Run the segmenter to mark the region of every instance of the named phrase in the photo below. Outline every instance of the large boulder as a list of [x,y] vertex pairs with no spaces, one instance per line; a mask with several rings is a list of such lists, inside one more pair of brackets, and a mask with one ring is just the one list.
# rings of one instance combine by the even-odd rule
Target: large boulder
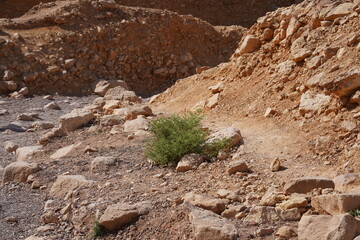
[[324,195],[312,197],[311,202],[312,207],[314,207],[319,213],[326,214],[335,215],[340,214],[344,214],[352,210],[359,209],[360,209],[360,194],[332,194],[330,195]]
[[54,183],[51,189],[50,190],[50,196],[57,197],[62,197],[66,196],[69,192],[82,189],[83,188],[87,188],[91,187],[94,183],[94,181],[86,180],[84,176],[80,175],[60,175]]
[[215,213],[220,214],[224,211],[226,207],[225,202],[227,202],[221,199],[217,199],[205,197],[204,196],[192,193],[188,193],[183,197],[183,201],[186,202],[190,203],[196,206],[204,209],[209,210]]
[[219,240],[217,239],[226,240],[234,240],[238,239],[238,233],[236,227],[230,222],[225,218],[223,218],[216,214],[212,212],[198,208],[193,205],[188,203],[183,203],[190,211],[189,215],[190,221],[192,225],[195,240]]
[[108,230],[112,231],[132,222],[140,216],[146,214],[150,211],[151,207],[150,202],[142,202],[134,204],[121,203],[108,206],[104,213],[100,218],[99,223]]
[[78,128],[88,123],[92,120],[93,120],[95,116],[94,115],[90,110],[80,109],[75,109],[71,111],[71,112],[60,117],[59,122],[59,127],[64,133],[68,133],[73,131]]
[[319,177],[305,177],[301,178],[298,178],[292,179],[287,183],[286,183],[284,187],[284,191],[286,194],[299,193],[306,193],[310,192],[314,189],[319,188],[323,189],[328,188],[334,188],[335,186],[334,182],[330,179]]
[[298,233],[298,239],[301,240],[351,240],[360,234],[360,221],[353,217],[349,215],[338,215],[334,216],[326,215],[316,215],[312,216],[303,216],[299,222]]
[[40,168],[37,163],[19,162],[14,162],[5,167],[3,175],[2,183],[11,182],[26,182],[27,179],[29,175],[41,169]]
[[240,130],[234,127],[227,127],[225,128],[215,132],[210,135],[208,140],[206,141],[209,143],[225,139],[231,139],[230,146],[228,147],[231,147],[239,143],[243,140],[242,137]]

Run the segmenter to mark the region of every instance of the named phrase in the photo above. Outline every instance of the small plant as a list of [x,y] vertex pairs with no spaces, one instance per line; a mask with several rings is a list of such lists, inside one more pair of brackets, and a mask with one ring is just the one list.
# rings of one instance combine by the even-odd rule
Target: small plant
[[227,140],[216,141],[211,143],[206,143],[206,138],[209,132],[202,127],[201,122],[203,117],[199,112],[191,113],[193,112],[181,115],[175,114],[170,117],[161,117],[151,122],[149,129],[149,131],[155,135],[147,144],[145,155],[151,160],[159,164],[177,163],[181,158],[187,154],[193,153],[197,153],[212,157],[216,156],[220,150],[227,148],[230,142]]
[[91,238],[94,239],[101,237],[105,234],[105,228],[101,225],[100,224],[98,221],[95,221],[93,228],[93,229],[92,233]]
[[360,217],[360,209],[355,209],[357,210],[353,210],[349,211],[349,214],[354,217]]

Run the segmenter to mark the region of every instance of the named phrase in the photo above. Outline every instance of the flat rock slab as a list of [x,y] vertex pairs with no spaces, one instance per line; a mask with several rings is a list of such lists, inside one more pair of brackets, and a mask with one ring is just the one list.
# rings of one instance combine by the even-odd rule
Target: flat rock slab
[[313,197],[312,196],[311,203],[312,207],[314,207],[319,213],[324,214],[336,215],[340,214],[344,214],[352,210],[359,209],[360,209],[360,194],[333,194],[329,195],[324,195]]
[[49,157],[54,160],[54,159],[57,160],[55,159],[60,159],[66,156],[73,150],[75,145],[73,144],[59,149],[53,154]]
[[298,233],[298,239],[301,240],[351,240],[360,235],[360,221],[353,217],[349,215],[338,215],[334,216],[326,215],[316,215],[312,216],[303,216],[299,222]]
[[230,222],[225,218],[223,218],[216,214],[210,211],[199,208],[189,203],[183,203],[190,211],[189,216],[192,226],[194,234],[194,239],[197,240],[220,240],[218,239],[225,240],[234,240],[238,239],[238,233],[236,227]]
[[60,117],[59,122],[60,127],[59,127],[63,132],[68,133],[73,131],[81,126],[86,124],[90,122],[94,118],[94,114],[89,110],[81,109],[75,109],[71,111],[71,112]]
[[125,225],[130,223],[136,219],[140,216],[146,214],[150,211],[151,207],[151,206],[149,202],[139,202],[141,203],[131,204],[123,203],[119,204],[115,204],[108,207],[107,208],[104,213],[101,217],[99,221],[100,225],[104,226],[106,229],[112,231],[117,229]]
[[287,194],[298,193],[306,193],[310,192],[314,189],[319,188],[323,189],[328,188],[335,188],[335,185],[333,181],[329,179],[320,177],[306,177],[302,178],[298,178],[290,180],[289,182],[285,184],[284,188],[284,192]]
[[209,210],[215,213],[220,214],[224,211],[226,207],[225,203],[226,201],[221,199],[217,199],[205,197],[204,196],[192,193],[187,193],[183,198],[184,202],[187,202],[192,204],[196,206],[204,209]]
[[42,146],[27,146],[25,147],[21,147],[16,150],[16,161],[26,161],[31,160],[32,156],[41,151]]
[[64,197],[68,192],[81,189],[82,188],[86,188],[90,187],[95,183],[94,181],[86,180],[84,176],[80,175],[60,175],[54,183],[51,189],[49,194],[54,197]]
[[227,170],[230,175],[235,173],[238,172],[245,172],[249,171],[249,169],[245,161],[239,160],[234,160],[230,162],[227,168]]

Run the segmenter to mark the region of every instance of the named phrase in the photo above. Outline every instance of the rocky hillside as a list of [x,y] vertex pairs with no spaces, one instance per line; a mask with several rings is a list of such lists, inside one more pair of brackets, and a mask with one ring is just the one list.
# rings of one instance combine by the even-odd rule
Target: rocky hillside
[[[163,10],[119,6],[113,1],[85,1],[62,1],[38,5],[19,18],[1,19],[0,62],[0,91],[5,94],[0,100],[0,177],[0,240],[101,239],[194,239],[235,240],[239,239],[360,240],[360,71],[360,1],[308,0],[267,13],[246,31],[241,27],[215,27],[200,19]],[[231,146],[211,158],[196,154],[185,155],[178,164],[159,166],[145,157],[144,152],[151,135],[149,125],[155,118],[199,109],[204,113],[203,128],[209,130],[209,139],[230,139]],[[152,7],[165,8],[167,2],[153,2]],[[55,93],[66,94],[92,94],[78,97],[63,96]],[[169,87],[166,91],[149,98],[144,97]]]

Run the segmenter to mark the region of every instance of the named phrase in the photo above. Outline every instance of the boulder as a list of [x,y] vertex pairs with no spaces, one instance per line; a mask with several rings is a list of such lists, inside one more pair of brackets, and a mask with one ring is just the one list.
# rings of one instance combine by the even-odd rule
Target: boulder
[[287,226],[283,226],[278,229],[278,230],[275,234],[275,236],[280,237],[280,239],[289,239],[293,237],[296,237],[297,235],[296,231],[291,227]]
[[104,100],[115,100],[126,101],[136,103],[140,103],[142,102],[141,98],[138,97],[135,92],[126,90],[126,89],[120,86],[109,89],[104,96]]
[[149,116],[153,115],[152,109],[148,106],[141,106],[134,108],[128,111],[125,118],[127,120],[131,120],[135,119],[139,116],[141,115],[145,116]]
[[245,37],[240,47],[239,53],[242,54],[246,53],[250,53],[254,51],[260,47],[261,46],[261,42],[258,37],[251,35],[249,35]]
[[360,221],[353,217],[349,215],[338,215],[334,216],[326,215],[315,215],[313,216],[303,216],[299,222],[298,231],[298,239],[301,240],[349,240],[353,239],[360,234]]
[[311,198],[311,203],[312,207],[320,213],[323,214],[328,214],[333,215],[344,214],[352,210],[360,209],[360,194],[332,194],[328,195],[324,195],[316,196]]
[[111,231],[115,230],[125,225],[130,223],[135,220],[140,216],[146,214],[150,211],[151,207],[150,202],[142,202],[134,204],[121,203],[108,206],[103,215],[99,218],[99,223],[108,230]]
[[149,125],[149,121],[147,119],[140,117],[139,118],[132,120],[126,121],[124,124],[124,132],[137,132],[139,130],[147,130]]
[[311,56],[312,52],[311,50],[305,48],[301,48],[299,49],[293,50],[293,48],[291,52],[292,60],[297,63],[302,61],[306,58],[310,56]]
[[79,109],[75,109],[71,111],[71,112],[60,117],[59,122],[59,129],[65,133],[65,134],[71,132],[80,127],[88,123],[92,120],[94,119],[94,114],[89,110]]
[[343,3],[333,8],[325,15],[324,20],[328,21],[332,21],[336,19],[337,18],[345,16],[351,13],[352,8],[354,7],[354,3]]
[[121,87],[126,90],[129,90],[129,88],[125,81],[119,80],[100,80],[96,82],[93,84],[94,92],[95,93],[100,96],[103,97],[104,97],[108,90],[115,87]]
[[307,86],[312,87],[321,86],[322,84],[323,79],[326,77],[326,73],[325,72],[321,72],[321,73],[315,75],[308,80],[306,84]]
[[325,110],[329,105],[331,101],[331,97],[324,94],[319,94],[315,92],[310,91],[306,91],[301,97],[299,109],[300,113],[303,114],[310,112],[320,113],[321,112]]
[[304,197],[294,197],[280,204],[279,203],[279,207],[285,210],[291,209],[294,208],[298,208],[307,207],[308,203],[307,199]]
[[270,166],[270,170],[273,172],[279,171],[281,168],[281,162],[279,158],[276,158],[271,162]]
[[198,154],[188,154],[181,158],[181,159],[178,163],[176,169],[177,172],[183,172],[195,169],[202,163],[204,162],[204,157]]
[[224,211],[226,207],[225,204],[226,201],[219,199],[208,198],[197,194],[192,193],[188,193],[183,197],[183,201],[186,202],[190,203],[196,206],[204,209],[209,210],[215,213],[220,214]]
[[292,70],[296,67],[296,63],[295,62],[291,60],[287,60],[287,61],[281,63],[277,65],[276,70],[280,75],[284,75],[285,76],[289,75],[294,71]]
[[230,222],[227,219],[223,218],[212,212],[198,208],[193,205],[188,203],[183,204],[190,210],[189,217],[193,230],[195,240],[219,240],[217,239],[226,240],[234,240],[238,239],[238,233],[236,227]]
[[5,167],[3,175],[2,183],[11,182],[26,182],[27,179],[29,175],[41,169],[40,168],[37,163],[20,162],[19,160],[18,162],[14,162]]
[[41,151],[42,147],[40,146],[25,146],[27,147],[23,147],[17,148],[15,153],[16,155],[16,161],[21,161],[25,162],[31,160],[33,156],[34,155],[39,152]]
[[13,142],[9,141],[7,141],[4,143],[4,147],[7,152],[14,152],[18,149],[18,145]]
[[99,172],[108,170],[109,168],[110,167],[115,165],[117,160],[115,157],[97,157],[91,162],[91,166],[90,168],[91,172]]
[[350,174],[345,174],[337,176],[333,179],[333,181],[335,184],[335,190],[341,191],[345,190],[348,186],[355,182],[358,178],[359,177],[358,174],[352,173],[348,173]]
[[59,149],[49,157],[51,158],[49,159],[58,160],[68,155],[69,153],[70,155],[70,152],[74,150],[75,146],[74,144],[67,146]]
[[209,143],[225,139],[231,139],[230,146],[228,147],[231,147],[241,142],[242,140],[242,138],[240,130],[234,127],[227,127],[223,129],[215,132],[210,135],[208,140],[206,141]]
[[344,73],[338,75],[333,79],[331,81],[328,85],[328,89],[332,90],[334,93],[341,97],[348,97],[352,95],[356,90],[360,88],[360,69],[358,68],[353,70],[344,72]]
[[81,189],[82,188],[88,188],[92,186],[95,182],[94,181],[86,180],[84,176],[80,175],[61,175],[57,177],[57,178],[49,192],[50,196],[57,197],[63,197],[72,191]]
[[230,162],[227,168],[227,170],[229,174],[233,174],[237,172],[245,172],[249,171],[249,169],[245,161],[241,160],[234,160]]
[[331,180],[327,178],[317,177],[304,177],[302,178],[298,178],[292,179],[287,183],[286,183],[284,187],[284,191],[286,194],[299,193],[306,193],[310,192],[314,189],[319,188],[323,189],[328,188],[334,188],[335,186],[334,182]]
[[278,222],[282,220],[280,217],[277,213],[274,207],[264,206],[256,206],[251,208],[249,214],[244,220],[244,222],[245,222],[252,225],[265,224],[273,224]]

